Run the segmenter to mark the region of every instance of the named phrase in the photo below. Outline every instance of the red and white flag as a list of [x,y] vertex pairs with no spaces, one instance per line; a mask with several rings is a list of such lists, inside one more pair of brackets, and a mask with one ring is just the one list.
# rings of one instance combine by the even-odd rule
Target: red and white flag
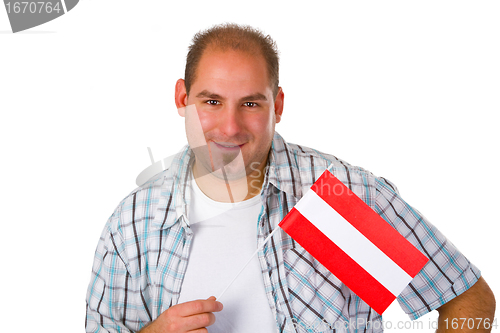
[[378,313],[382,314],[393,301],[411,281],[427,262],[428,258],[424,255],[333,175],[327,169],[311,188],[280,223],[279,226],[334,275]]

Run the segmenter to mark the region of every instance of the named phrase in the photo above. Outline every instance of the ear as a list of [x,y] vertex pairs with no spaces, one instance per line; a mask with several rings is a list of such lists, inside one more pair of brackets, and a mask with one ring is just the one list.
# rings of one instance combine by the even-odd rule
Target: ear
[[185,81],[182,79],[178,79],[176,83],[175,90],[175,101],[178,112],[181,117],[185,117],[185,108],[187,105],[187,94],[185,85]]
[[284,106],[284,95],[283,91],[281,87],[279,87],[279,90],[275,99],[274,107],[276,120],[276,123],[279,123],[281,120],[282,115]]

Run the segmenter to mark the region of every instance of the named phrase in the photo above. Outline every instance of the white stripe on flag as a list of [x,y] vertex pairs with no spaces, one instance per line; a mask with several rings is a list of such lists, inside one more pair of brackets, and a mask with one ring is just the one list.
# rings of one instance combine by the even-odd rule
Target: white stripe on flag
[[309,190],[295,206],[298,211],[332,241],[394,295],[397,297],[413,278],[408,274],[338,213],[327,203],[312,190]]

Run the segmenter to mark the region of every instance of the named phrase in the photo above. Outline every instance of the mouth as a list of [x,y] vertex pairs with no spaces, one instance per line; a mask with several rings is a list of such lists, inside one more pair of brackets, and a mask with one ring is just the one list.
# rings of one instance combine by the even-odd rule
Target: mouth
[[233,143],[221,142],[217,142],[213,141],[213,142],[217,148],[222,149],[220,150],[235,151],[241,149],[241,147],[245,144],[238,145]]

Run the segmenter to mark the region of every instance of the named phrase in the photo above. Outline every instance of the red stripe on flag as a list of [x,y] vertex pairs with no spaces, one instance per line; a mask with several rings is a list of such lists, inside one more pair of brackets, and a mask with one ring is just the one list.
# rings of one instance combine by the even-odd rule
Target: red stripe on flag
[[305,249],[310,254],[332,273],[379,314],[383,313],[396,297],[374,278],[308,220],[296,209],[292,208],[288,215],[280,222],[279,226]]
[[311,188],[317,194],[336,211],[357,229],[361,233],[390,258],[408,274],[414,278],[429,259],[400,234],[388,223],[374,211],[331,173],[327,169]]

